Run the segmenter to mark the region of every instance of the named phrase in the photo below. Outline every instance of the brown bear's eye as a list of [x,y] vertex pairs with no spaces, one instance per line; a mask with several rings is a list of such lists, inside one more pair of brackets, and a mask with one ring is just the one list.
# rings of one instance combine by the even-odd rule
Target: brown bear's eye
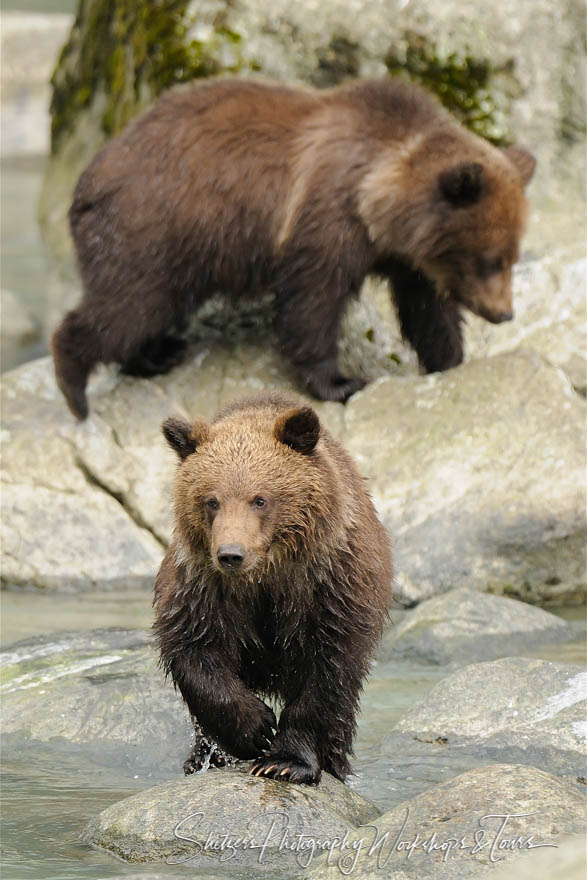
[[257,496],[254,500],[252,505],[258,508],[262,508],[265,507],[267,502],[266,501],[262,496]]
[[488,278],[493,275],[502,272],[504,268],[504,261],[502,257],[498,256],[494,257],[480,257],[477,264],[477,273],[480,278]]
[[213,497],[213,498],[206,499],[205,504],[208,509],[212,511],[216,511],[219,509],[220,505],[217,499]]

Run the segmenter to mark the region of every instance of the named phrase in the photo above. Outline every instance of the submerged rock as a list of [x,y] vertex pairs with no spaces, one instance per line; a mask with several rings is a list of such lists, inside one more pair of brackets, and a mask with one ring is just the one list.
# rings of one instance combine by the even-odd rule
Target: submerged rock
[[[360,850],[346,854],[342,867],[353,868],[350,876],[362,880],[369,877],[402,878],[430,878],[434,880],[463,880],[480,877],[508,864],[510,878],[531,865],[540,870],[542,856],[565,839],[567,835],[581,832],[584,826],[585,798],[578,788],[537,769],[509,764],[501,764],[470,771],[432,788],[377,818],[370,830],[362,829],[358,837],[364,841]],[[340,867],[333,858],[331,865],[305,876],[306,880],[334,880],[342,875]]]
[[91,823],[84,835],[84,841],[98,846],[129,862],[166,861],[170,864],[186,864],[193,869],[205,865],[212,868],[228,861],[233,867],[279,867],[285,876],[300,874],[295,841],[317,839],[325,840],[351,833],[357,825],[377,819],[377,808],[326,773],[318,786],[305,786],[255,778],[247,774],[245,767],[205,771],[179,781],[167,783],[137,794],[106,809]]
[[492,659],[513,653],[517,655],[539,645],[567,641],[573,637],[572,629],[561,618],[540,609],[510,598],[479,593],[467,588],[459,588],[425,601],[411,611],[394,627],[385,636],[378,655],[382,660],[397,657],[437,664],[461,664]]

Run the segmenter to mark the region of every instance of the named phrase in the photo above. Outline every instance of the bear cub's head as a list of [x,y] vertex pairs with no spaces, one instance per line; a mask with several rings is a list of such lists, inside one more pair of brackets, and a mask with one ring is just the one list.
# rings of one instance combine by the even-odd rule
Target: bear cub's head
[[500,150],[451,124],[444,132],[433,131],[431,136],[418,136],[402,150],[384,154],[362,183],[359,207],[371,239],[382,258],[401,256],[433,282],[439,296],[449,298],[492,323],[500,323],[513,317],[512,290],[512,267],[519,257],[519,248],[528,212],[525,189],[534,174],[535,158],[519,145]]
[[280,412],[273,408],[229,409],[210,424],[200,419],[192,423],[172,417],[162,425],[164,436],[180,461],[175,486],[176,536],[191,558],[227,578],[257,578],[285,560],[298,554],[328,508],[325,495],[329,486],[317,449],[320,437],[320,424],[316,413],[308,406],[295,406]]

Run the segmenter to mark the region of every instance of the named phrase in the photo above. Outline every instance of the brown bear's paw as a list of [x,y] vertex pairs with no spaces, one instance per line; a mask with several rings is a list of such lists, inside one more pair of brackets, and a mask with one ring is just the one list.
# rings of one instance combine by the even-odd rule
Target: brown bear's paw
[[289,758],[277,755],[265,757],[254,762],[249,771],[249,775],[303,784],[316,784],[320,781],[321,771],[319,765],[300,762],[299,758]]
[[308,373],[303,376],[306,386],[311,394],[319,399],[340,402],[344,402],[353,394],[365,387],[368,381],[360,377],[348,378],[344,376],[337,371],[333,373],[326,371],[318,371],[314,374]]
[[254,695],[249,705],[240,707],[241,716],[238,722],[231,727],[216,731],[216,738],[225,750],[239,759],[248,760],[266,752],[270,748],[274,738],[277,722],[273,710]]

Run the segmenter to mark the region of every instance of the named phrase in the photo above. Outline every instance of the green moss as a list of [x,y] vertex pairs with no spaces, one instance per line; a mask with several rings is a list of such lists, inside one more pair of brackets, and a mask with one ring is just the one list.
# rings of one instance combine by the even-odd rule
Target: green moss
[[317,56],[318,66],[311,78],[313,84],[320,87],[324,87],[336,85],[349,77],[356,77],[359,73],[360,65],[359,46],[344,34],[334,34],[328,45],[317,49]]
[[490,81],[494,75],[510,72],[509,68],[496,68],[488,61],[452,53],[441,59],[429,39],[411,31],[403,33],[402,49],[389,49],[385,62],[388,69],[392,74],[402,74],[422,84],[437,95],[445,106],[452,112],[471,130],[495,144],[501,145],[509,141],[501,122],[498,104],[489,89]]
[[100,106],[102,130],[107,137],[118,133],[148,100],[173,85],[224,71],[235,72],[241,68],[239,45],[242,37],[228,27],[221,15],[210,37],[206,42],[192,37],[190,31],[196,23],[194,17],[188,14],[188,0],[81,0],[78,13],[68,42],[62,52],[52,80],[53,94],[51,106],[52,126],[52,151],[56,153],[62,137],[73,129],[80,110],[90,107],[98,94],[104,95],[104,109]]

